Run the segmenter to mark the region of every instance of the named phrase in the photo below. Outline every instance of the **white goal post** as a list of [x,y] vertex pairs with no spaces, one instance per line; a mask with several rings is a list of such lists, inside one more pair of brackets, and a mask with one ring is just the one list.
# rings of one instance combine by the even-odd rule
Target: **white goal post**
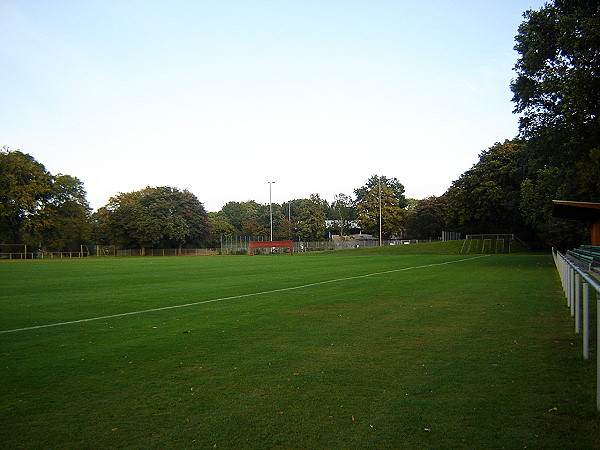
[[29,250],[26,244],[0,244],[0,259],[24,259],[33,257],[31,253],[30,253],[28,257],[28,251],[31,252],[31,247]]

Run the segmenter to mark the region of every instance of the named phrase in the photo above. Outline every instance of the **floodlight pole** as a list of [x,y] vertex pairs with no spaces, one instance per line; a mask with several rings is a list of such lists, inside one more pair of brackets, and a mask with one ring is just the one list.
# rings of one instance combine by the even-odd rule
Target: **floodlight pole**
[[381,178],[382,177],[378,176],[379,192],[379,246],[382,246],[382,206],[381,187]]
[[269,181],[269,200],[270,220],[270,240],[273,241],[273,228],[272,209],[272,196],[271,198],[272,190],[272,185],[276,182],[272,181]]
[[288,202],[288,212],[289,230],[289,234],[290,240],[292,237],[292,231],[291,214],[291,202]]

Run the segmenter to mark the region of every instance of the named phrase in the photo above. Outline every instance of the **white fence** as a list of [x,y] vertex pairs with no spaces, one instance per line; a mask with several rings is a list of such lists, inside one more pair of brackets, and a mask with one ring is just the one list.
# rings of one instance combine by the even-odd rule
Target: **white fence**
[[0,253],[0,259],[43,259],[74,258],[78,258],[85,257],[89,256],[87,252],[47,252],[44,251],[40,252],[21,252],[17,253],[13,252],[6,252]]
[[[159,249],[147,248],[142,251],[142,249],[117,249],[114,251],[114,255],[105,255],[108,256],[127,257],[136,256],[179,256],[204,256],[217,254],[217,250],[211,249],[196,248],[190,249],[179,249],[175,248],[165,249]],[[102,256],[101,254],[96,256]]]
[[84,245],[79,252],[51,252],[43,251],[29,252],[25,251],[17,252],[0,252],[0,260],[5,259],[12,260],[35,259],[58,259],[73,258],[96,257],[118,257],[141,256],[202,256],[219,254],[217,250],[201,248],[183,249],[172,248],[168,249],[136,249],[118,249],[114,246],[97,246],[93,245],[87,246]]
[[507,239],[511,240],[516,238],[514,234],[476,234],[474,235],[466,235],[466,239],[476,239],[480,240],[487,239]]
[[461,240],[463,235],[459,232],[454,232],[442,231],[441,241]]
[[[187,248],[179,249],[175,248],[165,249],[146,248],[128,249],[117,249],[115,245],[82,245],[79,252],[50,252],[38,250],[34,252],[28,251],[28,247],[22,244],[11,244],[11,251],[3,251],[0,243],[0,259],[47,259],[70,258],[97,257],[169,256],[196,256],[222,254],[249,254],[250,241],[259,241],[269,239],[264,237],[237,236],[221,238],[221,249],[193,248]],[[333,239],[321,241],[304,241],[294,242],[294,252],[301,252],[335,250],[366,247],[375,247],[379,245],[378,239],[374,238],[355,239],[345,239],[339,240]],[[382,240],[382,246],[432,242],[432,240],[407,240],[395,239],[395,240]],[[256,249],[256,253],[265,252],[271,253],[271,249]],[[277,248],[276,252],[290,251]]]
[[600,412],[600,282],[580,268],[577,264],[566,256],[558,252],[553,251],[553,256],[562,284],[571,316],[575,321],[575,334],[583,334],[583,359],[590,359],[590,348],[592,340],[590,333],[590,325],[591,321],[590,308],[590,302],[594,291],[596,299],[596,325],[597,331],[596,336],[597,382],[597,393],[596,397],[597,409]]
[[45,251],[36,247],[28,246],[25,244],[0,244],[0,259],[7,259],[11,260],[16,259],[40,259],[79,258],[91,256],[90,251],[86,245],[81,245],[78,251]]

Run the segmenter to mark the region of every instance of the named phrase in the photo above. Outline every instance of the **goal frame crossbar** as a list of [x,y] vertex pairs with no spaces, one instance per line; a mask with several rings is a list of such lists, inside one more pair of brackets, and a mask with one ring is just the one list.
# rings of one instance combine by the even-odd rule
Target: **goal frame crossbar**
[[294,252],[293,243],[291,240],[285,240],[283,241],[251,241],[249,250],[250,256],[254,256],[254,248],[290,248],[290,253],[292,256]]

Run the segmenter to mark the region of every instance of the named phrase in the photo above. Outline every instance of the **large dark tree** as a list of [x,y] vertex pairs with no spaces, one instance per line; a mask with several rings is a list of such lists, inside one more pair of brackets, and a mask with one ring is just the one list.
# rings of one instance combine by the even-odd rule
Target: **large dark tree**
[[48,197],[37,213],[30,218],[25,227],[25,241],[29,244],[35,244],[47,251],[78,251],[81,245],[89,242],[91,229],[90,216],[90,210],[83,184],[79,179],[68,175],[59,174],[52,177],[52,186]]
[[447,202],[447,221],[452,229],[466,234],[473,233],[511,233],[522,234],[525,228],[521,212],[519,208],[521,201],[521,184],[525,177],[524,155],[521,141],[507,141],[503,143],[498,143],[480,154],[479,162],[455,181],[445,194]]
[[381,228],[383,237],[388,238],[394,235],[398,236],[402,234],[406,216],[406,212],[405,208],[408,204],[404,194],[404,186],[395,178],[388,179],[384,176],[372,175],[365,185],[360,188],[355,189],[356,201],[355,199],[357,218],[362,230],[375,235],[379,234],[380,215],[381,217]]
[[171,216],[180,216],[182,221],[182,225],[179,232],[173,234],[170,242],[171,246],[178,245],[180,249],[183,245],[205,245],[211,234],[211,224],[207,213],[203,205],[194,194],[186,189],[182,191],[175,188],[166,188],[166,197],[171,203],[170,212]]
[[521,207],[526,221],[536,232],[536,241],[564,250],[589,241],[590,234],[588,225],[579,221],[557,219],[552,217],[552,199],[558,199],[569,198],[568,187],[564,182],[562,171],[555,167],[548,167],[538,171],[534,180],[528,179],[523,182],[521,189]]
[[257,219],[260,215],[259,209],[260,205],[254,201],[242,202],[230,201],[223,206],[219,212],[220,216],[228,221],[235,229],[239,233],[242,231],[244,222],[253,219]]
[[333,221],[333,226],[331,231],[334,231],[338,233],[342,236],[348,233],[351,228],[351,222],[357,219],[356,210],[352,198],[345,194],[341,193],[336,195],[334,200],[328,209],[328,218]]
[[148,247],[158,246],[163,247],[181,247],[185,245],[203,245],[210,236],[210,222],[207,214],[203,206],[193,194],[186,190],[182,191],[168,187],[148,187],[139,191],[120,194],[110,200],[109,204],[95,214],[99,230],[98,235],[116,241],[122,246],[140,246],[143,250]]
[[[270,231],[270,216],[269,205],[260,204],[253,200],[243,202],[231,201],[224,205],[219,212],[220,217],[227,220],[235,229],[237,233],[258,236],[268,236]],[[274,228],[280,228],[283,217],[281,210],[276,204],[273,204],[273,220]]]
[[225,237],[231,236],[235,234],[236,230],[223,213],[219,212],[210,212],[208,213],[211,224],[212,235],[212,239],[210,242],[210,247],[219,247],[221,240]]
[[516,39],[515,49],[521,55],[515,67],[517,75],[511,86],[517,113],[521,114],[520,129],[522,137],[526,139],[528,173],[524,183],[522,209],[529,224],[535,227],[539,237],[551,244],[569,246],[582,239],[579,224],[567,225],[551,218],[551,200],[558,199],[589,201],[600,201],[600,5],[597,0],[555,0],[537,11],[526,11]]
[[361,187],[354,190],[356,198],[356,204],[360,204],[373,190],[377,190],[379,186],[386,186],[391,191],[391,195],[394,197],[401,208],[406,208],[407,202],[404,194],[405,188],[396,177],[388,178],[382,175],[372,175],[364,186]]
[[41,163],[37,162],[31,155],[18,151],[12,151],[4,146],[0,151],[0,242],[9,243],[22,243],[25,226],[32,216],[36,214],[51,195],[52,185],[52,176]]
[[295,222],[295,234],[300,240],[307,241],[314,241],[323,240],[325,233],[325,223],[327,203],[317,194],[312,194],[309,199],[300,199],[297,216]]
[[[248,236],[261,237],[265,238],[270,236],[270,219],[271,215],[269,204],[260,204],[253,200],[249,200],[245,202],[231,201],[225,204],[218,213],[219,218],[228,222],[233,228],[235,233],[240,233]],[[280,205],[273,203],[272,205],[273,228],[274,238],[280,239],[289,238],[290,230],[289,220],[286,220],[288,210],[288,206],[286,203],[285,208]]]
[[9,243],[23,243],[33,247],[49,251],[78,251],[81,245],[89,242],[90,223],[89,216],[90,211],[83,184],[79,179],[65,174],[52,175],[30,155],[19,151],[11,151],[4,147],[0,152],[0,242]]
[[409,210],[406,223],[406,233],[410,238],[417,239],[437,239],[442,235],[442,231],[446,231],[446,220],[447,198],[443,196],[439,197],[433,196],[417,201],[414,207]]
[[[517,77],[512,84],[516,111],[523,114],[520,125],[522,133],[529,137],[558,133],[581,137],[589,136],[588,145],[597,146],[598,120],[600,89],[600,4],[595,0],[556,0],[537,11],[529,10],[524,14],[525,20],[519,28],[515,49],[521,55],[515,67]],[[565,155],[558,154],[552,148],[547,156],[563,159]]]

